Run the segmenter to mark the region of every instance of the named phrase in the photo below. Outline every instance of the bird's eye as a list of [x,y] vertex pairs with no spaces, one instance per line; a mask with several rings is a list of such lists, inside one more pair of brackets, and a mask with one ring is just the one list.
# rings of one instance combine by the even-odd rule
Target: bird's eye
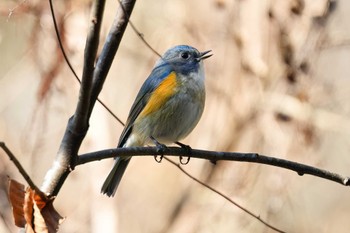
[[185,59],[186,61],[190,56],[191,55],[187,52],[183,52],[182,54],[181,52],[181,58]]

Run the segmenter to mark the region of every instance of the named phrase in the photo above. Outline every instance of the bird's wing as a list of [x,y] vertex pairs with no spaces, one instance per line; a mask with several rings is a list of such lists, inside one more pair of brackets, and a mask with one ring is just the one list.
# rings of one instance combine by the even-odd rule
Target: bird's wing
[[119,140],[118,147],[122,147],[126,142],[128,138],[132,131],[133,124],[139,115],[145,108],[149,102],[152,94],[160,85],[166,78],[174,72],[171,65],[164,63],[163,64],[154,68],[151,73],[145,81],[140,90],[131,108],[126,124],[122,133]]

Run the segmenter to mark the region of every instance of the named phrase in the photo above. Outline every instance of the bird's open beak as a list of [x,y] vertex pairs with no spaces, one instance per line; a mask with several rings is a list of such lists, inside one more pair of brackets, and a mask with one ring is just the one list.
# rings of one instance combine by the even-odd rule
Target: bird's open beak
[[200,53],[200,54],[198,58],[196,58],[198,62],[202,60],[206,59],[212,56],[214,54],[207,54],[211,52],[211,50],[207,50],[209,51],[201,52]]

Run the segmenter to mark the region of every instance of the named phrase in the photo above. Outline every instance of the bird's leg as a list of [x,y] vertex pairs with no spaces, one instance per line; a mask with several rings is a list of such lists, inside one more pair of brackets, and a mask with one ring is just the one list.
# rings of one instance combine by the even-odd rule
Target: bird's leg
[[188,145],[178,142],[175,142],[175,144],[179,145],[179,146],[185,150],[186,150],[186,151],[188,155],[187,159],[184,163],[183,161],[183,157],[181,155],[179,158],[180,163],[183,165],[185,165],[189,163],[191,154],[192,152],[192,148]]
[[162,160],[164,156],[164,152],[168,149],[167,146],[159,142],[152,136],[150,137],[152,141],[153,141],[157,148],[157,152],[159,153],[160,157],[159,159],[157,154],[156,156],[155,154],[154,158],[156,162],[161,163]]

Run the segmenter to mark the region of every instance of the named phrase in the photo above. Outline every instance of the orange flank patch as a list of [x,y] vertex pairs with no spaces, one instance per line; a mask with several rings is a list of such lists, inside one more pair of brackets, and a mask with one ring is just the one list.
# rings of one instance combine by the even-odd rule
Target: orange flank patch
[[154,91],[152,95],[149,99],[148,102],[140,114],[142,116],[146,116],[158,110],[174,93],[176,89],[177,85],[176,75],[175,72],[171,72],[160,84]]

